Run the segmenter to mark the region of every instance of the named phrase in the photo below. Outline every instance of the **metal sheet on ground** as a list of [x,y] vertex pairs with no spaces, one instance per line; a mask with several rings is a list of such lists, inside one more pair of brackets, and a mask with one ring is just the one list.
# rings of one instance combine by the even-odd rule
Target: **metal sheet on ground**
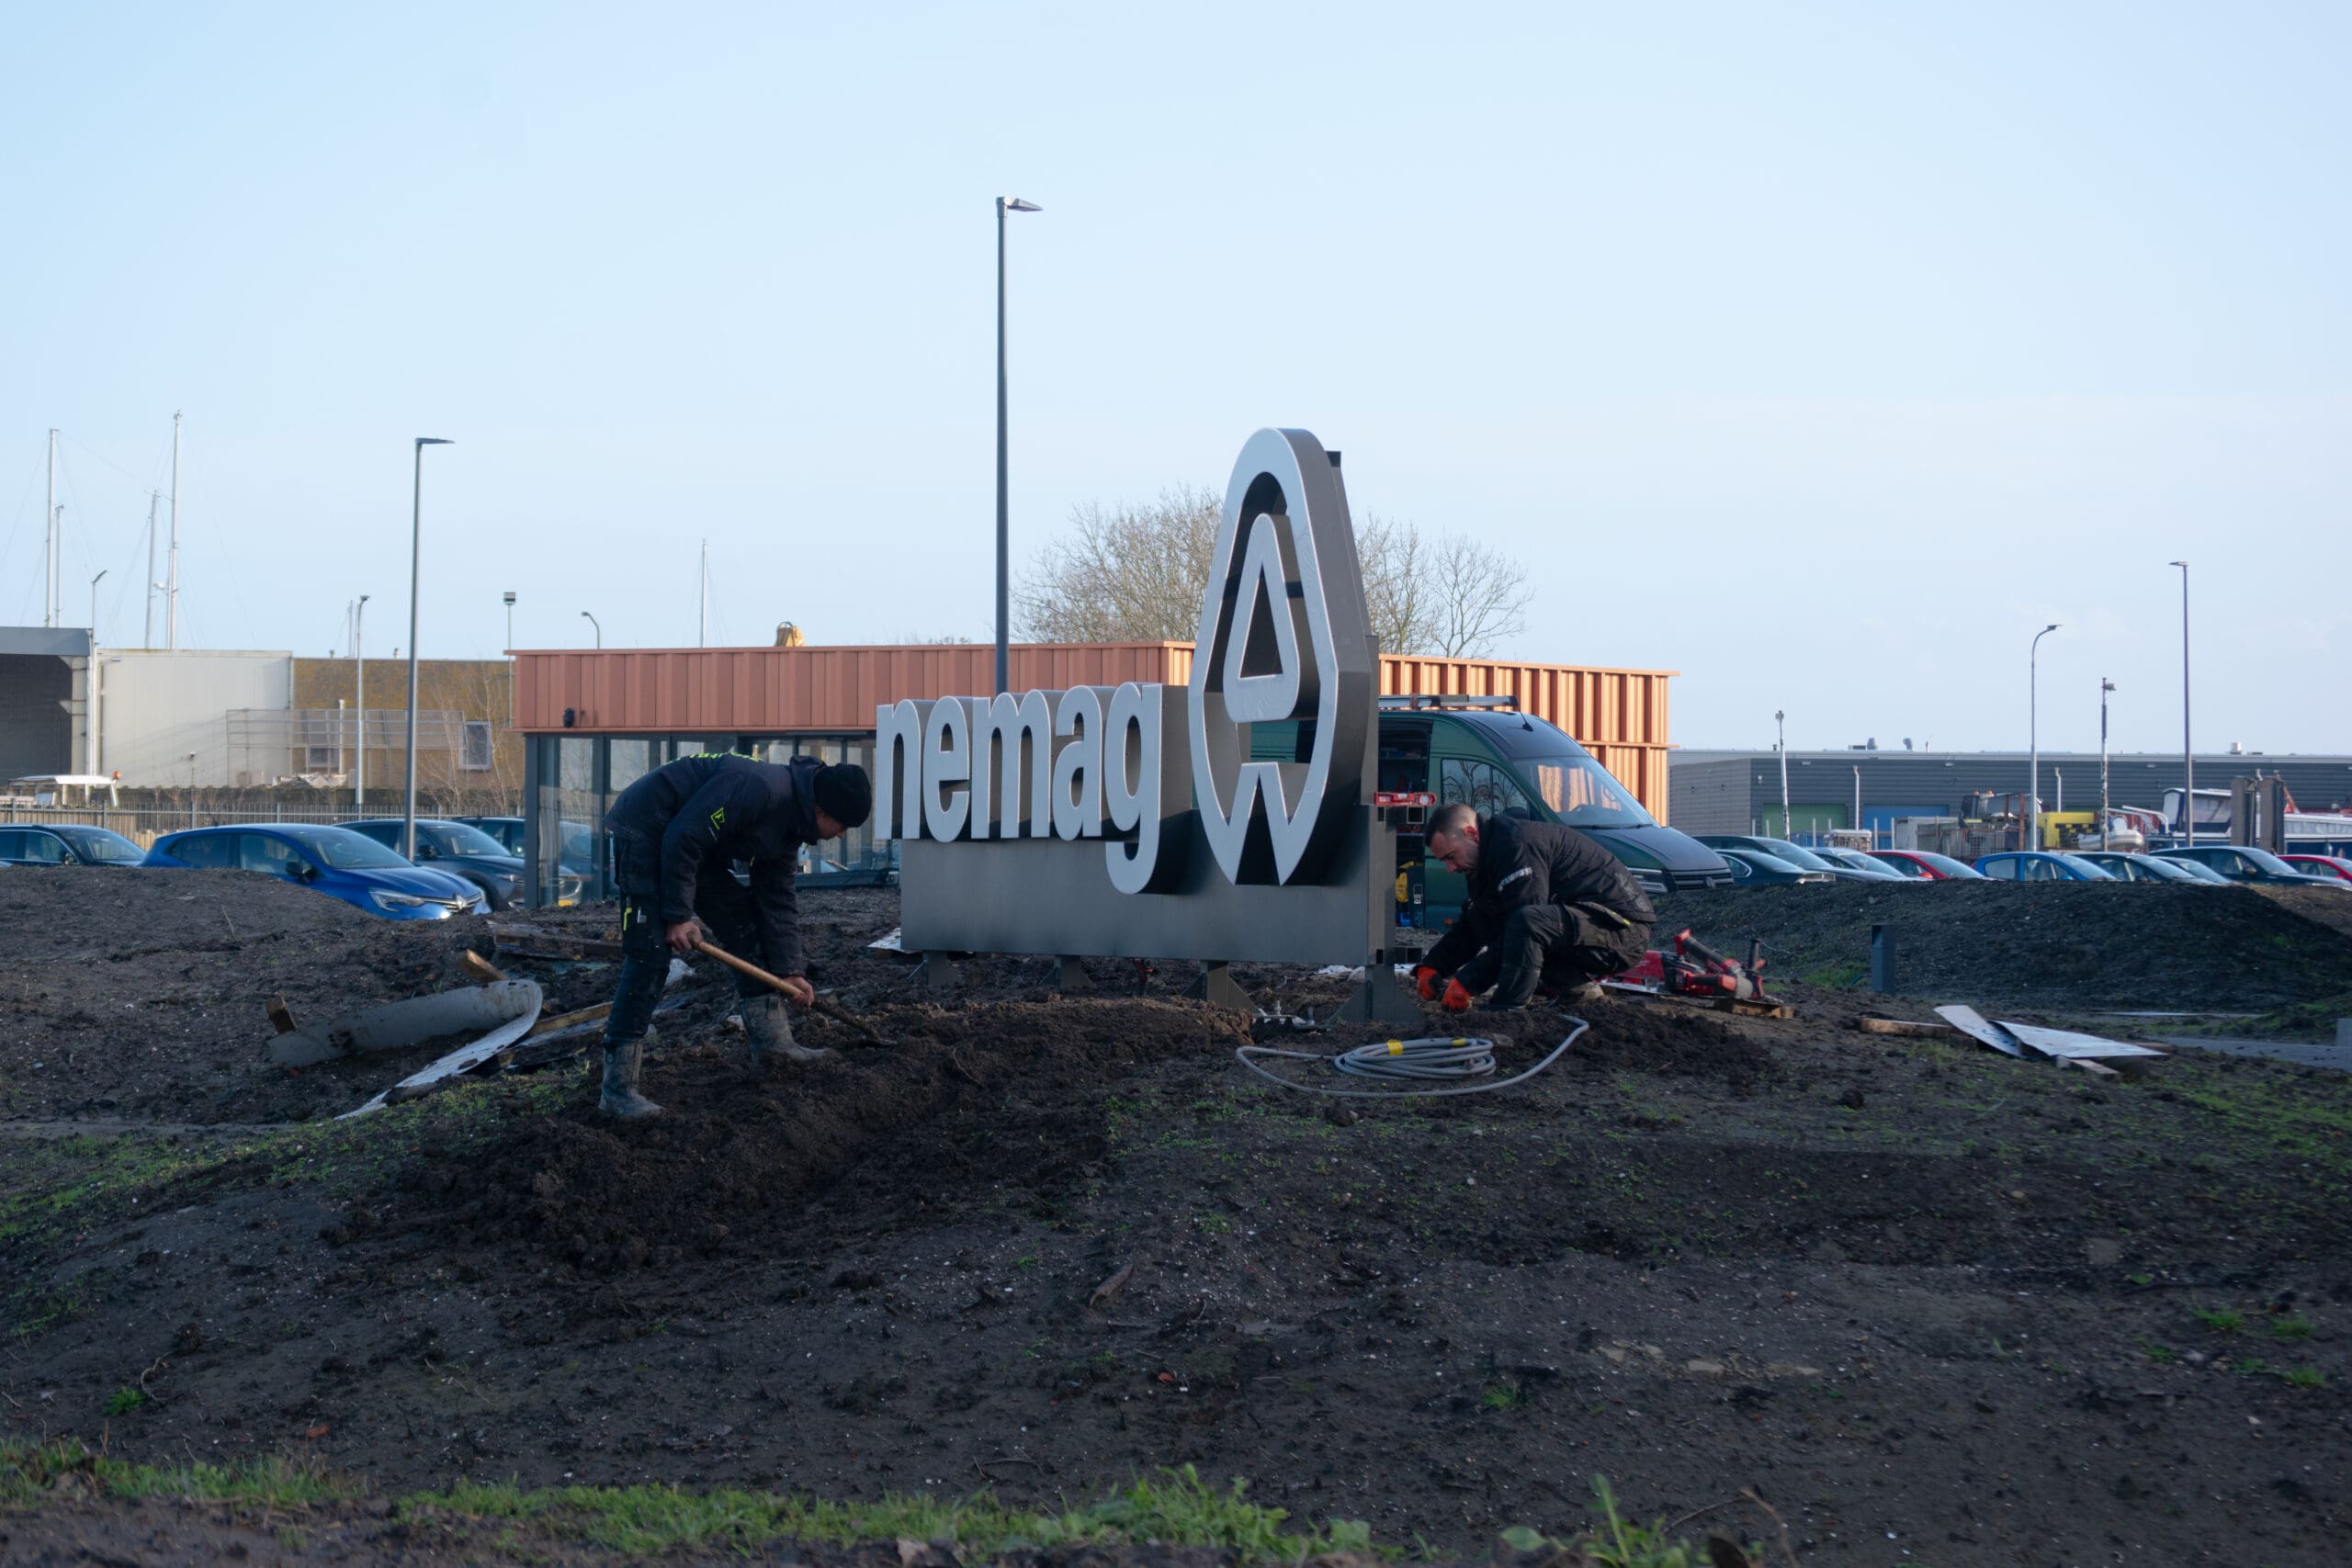
[[1999,1025],[2025,1044],[2052,1057],[2098,1060],[2132,1057],[2163,1057],[2169,1053],[2153,1047],[2111,1040],[2081,1032],[2000,1021]]
[[2014,1040],[1971,1008],[1963,1005],[1941,1005],[1934,1010],[1938,1015],[1981,1043],[2008,1055],[2021,1057],[2024,1051]]
[[540,1003],[539,987],[531,981],[503,980],[490,985],[455,989],[369,1008],[316,1028],[300,1028],[277,1034],[269,1046],[270,1060],[281,1066],[303,1066],[360,1052],[401,1051],[446,1036],[477,1033],[496,1028],[527,1007],[535,1017]]
[[541,989],[534,980],[508,981],[500,987],[483,987],[484,992],[513,987],[528,990],[523,1010],[475,1042],[444,1056],[336,1119],[350,1119],[383,1109],[386,1105],[486,1061],[526,1035],[539,1016],[542,1004]]

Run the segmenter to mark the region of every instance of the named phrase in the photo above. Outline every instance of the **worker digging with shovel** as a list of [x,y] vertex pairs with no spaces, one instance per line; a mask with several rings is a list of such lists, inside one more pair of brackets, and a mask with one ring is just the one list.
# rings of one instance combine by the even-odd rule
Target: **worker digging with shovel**
[[[643,1041],[666,978],[671,953],[689,954],[707,942],[773,972],[802,1008],[815,1005],[815,991],[805,977],[794,883],[799,848],[836,838],[868,820],[872,784],[864,768],[800,757],[778,765],[734,752],[707,752],[676,760],[640,777],[617,796],[605,819],[622,904],[620,972],[605,1036],[601,1113],[627,1121],[654,1116],[661,1109],[638,1090]],[[831,1054],[797,1044],[778,991],[739,970],[735,982],[754,1071],[774,1054],[805,1063]],[[729,868],[737,861],[749,863],[749,887],[737,883]]]

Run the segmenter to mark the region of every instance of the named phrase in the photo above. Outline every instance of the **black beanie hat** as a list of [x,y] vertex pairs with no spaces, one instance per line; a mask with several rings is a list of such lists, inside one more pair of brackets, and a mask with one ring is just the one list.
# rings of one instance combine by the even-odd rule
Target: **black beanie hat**
[[865,770],[855,764],[837,764],[819,768],[814,780],[814,796],[817,808],[845,828],[855,828],[865,824],[872,811],[872,786]]

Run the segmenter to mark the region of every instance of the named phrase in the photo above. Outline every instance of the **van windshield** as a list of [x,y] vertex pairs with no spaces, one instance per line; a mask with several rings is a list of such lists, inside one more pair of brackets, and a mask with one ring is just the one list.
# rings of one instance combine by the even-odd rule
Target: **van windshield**
[[1655,821],[1623,785],[1589,756],[1579,752],[1574,754],[1555,753],[1515,758],[1514,767],[1532,785],[1544,803],[1563,823],[1578,828],[1634,828],[1656,826]]

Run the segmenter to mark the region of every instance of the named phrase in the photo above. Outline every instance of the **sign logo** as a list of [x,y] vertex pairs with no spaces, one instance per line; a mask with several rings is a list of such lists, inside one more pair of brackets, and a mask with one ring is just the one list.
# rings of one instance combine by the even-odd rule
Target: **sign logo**
[[[1188,687],[1142,683],[885,705],[876,709],[876,837],[945,840],[1102,839],[1108,881],[1122,894],[1173,891],[1184,879],[1196,840],[1234,886],[1322,881],[1351,826],[1360,830],[1377,678],[1354,539],[1336,457],[1305,431],[1262,430],[1244,446],[1227,490]],[[1252,745],[1253,726],[1284,725],[1279,744]]]

